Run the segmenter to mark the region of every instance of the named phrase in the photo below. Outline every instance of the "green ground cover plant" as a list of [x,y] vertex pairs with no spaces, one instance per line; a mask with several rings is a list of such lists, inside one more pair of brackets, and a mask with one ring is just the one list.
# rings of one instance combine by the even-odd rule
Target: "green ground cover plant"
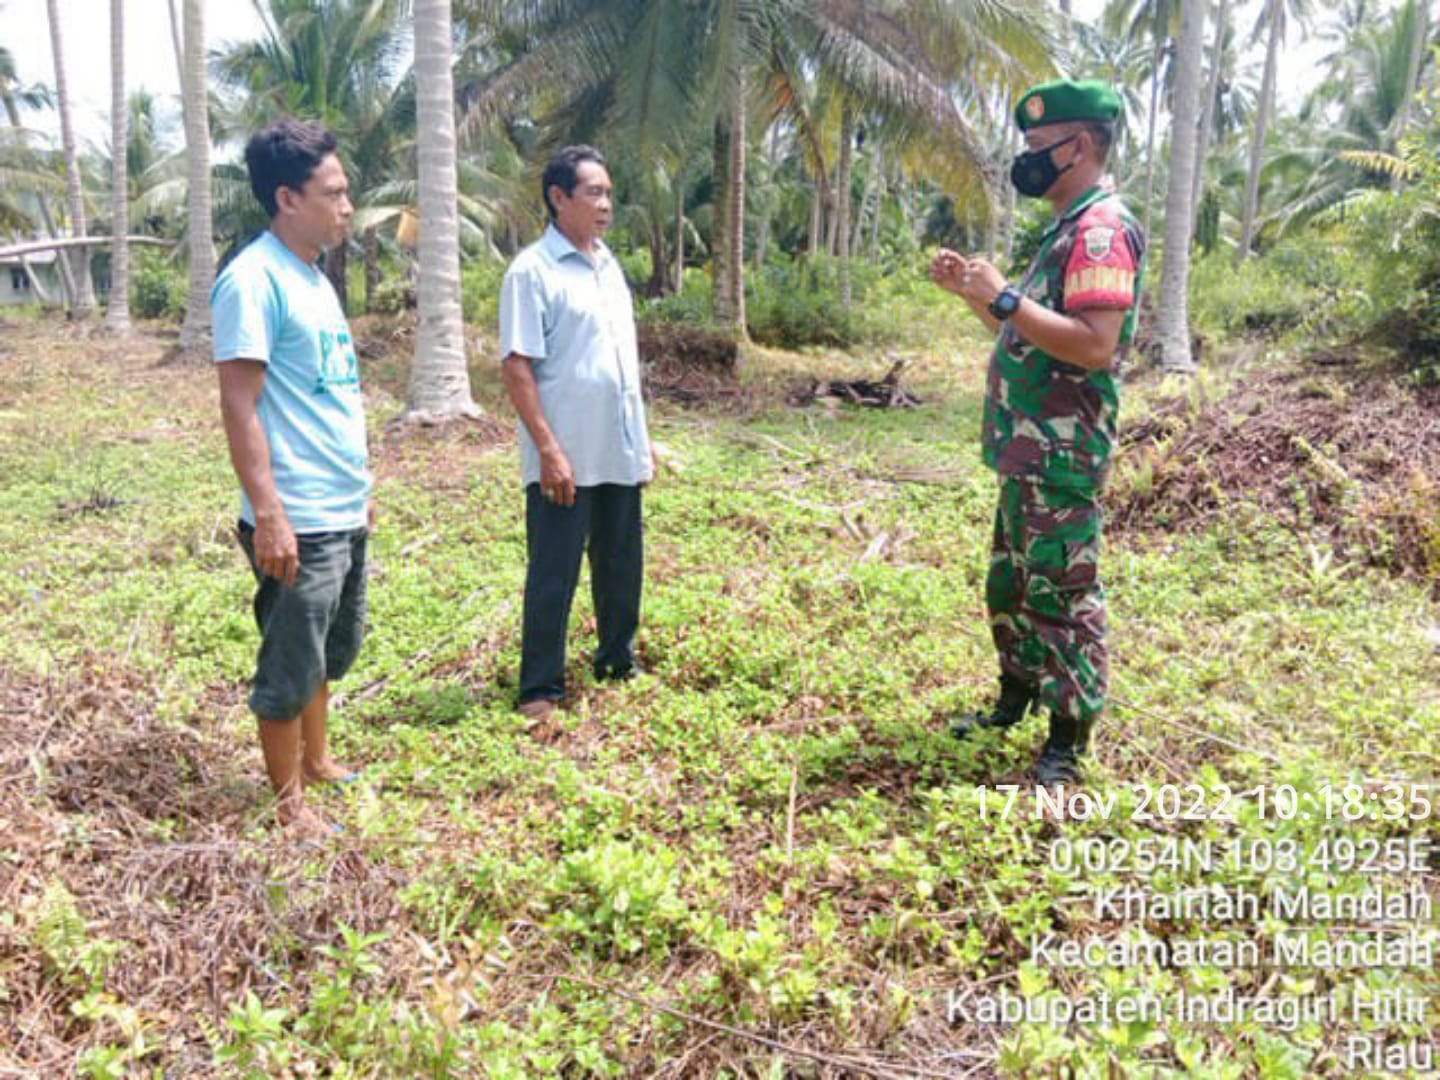
[[[783,388],[798,376],[875,374],[885,359],[758,352],[746,365],[755,414],[656,405],[653,426],[678,463],[648,493],[648,578],[639,654],[648,675],[618,688],[593,685],[586,664],[594,617],[582,587],[572,628],[572,706],[551,738],[536,739],[512,710],[525,540],[511,423],[493,362],[477,361],[472,379],[494,422],[416,434],[386,427],[402,406],[404,366],[388,355],[365,360],[381,525],[375,539],[370,640],[336,704],[336,753],[367,766],[363,782],[320,797],[347,832],[329,844],[296,848],[273,829],[243,689],[255,646],[248,574],[232,537],[235,497],[209,369],[159,363],[168,341],[150,334],[123,348],[53,321],[7,325],[0,358],[0,863],[0,1067],[97,1075],[575,1076],[1343,1076],[1338,1031],[1324,1024],[979,1025],[952,1016],[954,995],[1003,987],[1030,1000],[1276,989],[1354,995],[1381,977],[1363,972],[1047,968],[1030,960],[1033,935],[1134,932],[1083,909],[1047,855],[1058,836],[1135,842],[1156,832],[1136,822],[982,818],[976,787],[1024,776],[1041,736],[1037,723],[960,745],[945,720],[990,695],[994,675],[981,602],[995,487],[976,451],[985,346],[971,337],[914,356],[907,372],[926,404],[917,410],[787,409]],[[1125,783],[1370,784],[1383,777],[1433,778],[1440,705],[1433,602],[1423,585],[1328,557],[1296,526],[1236,511],[1195,532],[1127,532],[1105,554],[1113,622],[1115,704],[1098,737],[1093,784],[1134,806]],[[1178,823],[1179,834],[1319,843],[1325,824],[1247,814],[1232,824]],[[1389,982],[1433,995],[1434,971],[1408,970]],[[1399,827],[1357,820],[1344,835],[1385,839]],[[1419,1037],[1421,1024],[1397,1024],[1376,1034]],[[1206,883],[1184,868],[1167,871],[1178,885]],[[1126,413],[1143,416],[1147,391],[1138,387]],[[1363,888],[1361,876],[1331,873],[1339,888]]]

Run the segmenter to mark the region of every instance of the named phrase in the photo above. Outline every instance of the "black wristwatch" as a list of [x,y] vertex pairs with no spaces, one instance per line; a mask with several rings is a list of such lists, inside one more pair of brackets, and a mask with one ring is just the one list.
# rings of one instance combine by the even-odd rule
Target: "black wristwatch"
[[1008,319],[1018,308],[1024,295],[1012,285],[1007,284],[989,305],[988,310],[991,315],[1002,322]]

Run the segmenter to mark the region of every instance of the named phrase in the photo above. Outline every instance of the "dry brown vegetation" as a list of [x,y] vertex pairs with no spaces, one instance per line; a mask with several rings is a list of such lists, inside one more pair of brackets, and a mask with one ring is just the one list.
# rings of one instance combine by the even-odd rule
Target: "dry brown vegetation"
[[1241,373],[1223,397],[1199,404],[1191,397],[1163,403],[1122,432],[1125,457],[1111,520],[1120,532],[1199,531],[1246,509],[1304,533],[1326,536],[1340,557],[1416,576],[1440,586],[1440,395],[1435,388],[1411,389],[1390,370],[1359,369],[1302,361],[1300,365]]

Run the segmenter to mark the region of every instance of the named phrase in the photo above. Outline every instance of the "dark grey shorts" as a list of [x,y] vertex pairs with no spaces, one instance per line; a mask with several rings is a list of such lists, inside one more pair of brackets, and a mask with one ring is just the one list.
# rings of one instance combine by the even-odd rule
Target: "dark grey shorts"
[[249,705],[254,714],[264,719],[289,720],[298,716],[324,683],[340,679],[356,661],[363,638],[367,606],[367,561],[368,529],[298,535],[300,570],[296,585],[289,587],[259,571],[255,558],[253,526],[240,521],[237,535],[258,582],[253,608],[262,637]]

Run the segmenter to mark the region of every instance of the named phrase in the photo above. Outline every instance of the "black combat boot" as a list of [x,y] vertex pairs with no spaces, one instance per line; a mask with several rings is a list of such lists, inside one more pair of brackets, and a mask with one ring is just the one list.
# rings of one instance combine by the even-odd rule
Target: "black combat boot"
[[1077,782],[1083,779],[1080,760],[1087,751],[1093,720],[1080,720],[1051,714],[1050,721],[1050,733],[1037,766],[1037,782],[1043,786]]
[[957,739],[964,739],[977,730],[985,729],[1002,730],[1012,727],[1024,719],[1036,696],[1034,689],[1012,675],[1002,674],[1000,678],[1001,689],[998,699],[988,710],[976,710],[962,715],[952,723],[951,732]]

